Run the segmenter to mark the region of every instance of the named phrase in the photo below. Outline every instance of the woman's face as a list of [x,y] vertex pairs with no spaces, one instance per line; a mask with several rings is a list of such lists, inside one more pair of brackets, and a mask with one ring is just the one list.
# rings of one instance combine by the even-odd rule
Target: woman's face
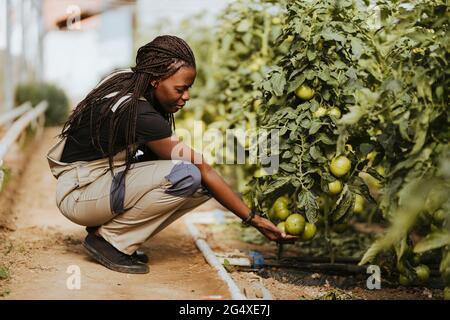
[[152,82],[153,88],[153,96],[159,103],[166,113],[175,113],[183,108],[186,102],[190,99],[189,88],[193,85],[196,75],[196,70],[191,67],[182,67],[173,75],[163,80]]

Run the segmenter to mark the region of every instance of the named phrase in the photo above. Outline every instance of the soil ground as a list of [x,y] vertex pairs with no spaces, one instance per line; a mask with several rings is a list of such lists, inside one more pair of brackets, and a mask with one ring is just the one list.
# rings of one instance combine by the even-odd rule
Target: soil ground
[[[255,287],[255,283],[261,283],[271,294],[275,300],[343,299],[384,300],[415,300],[442,299],[442,290],[428,287],[397,287],[395,279],[386,279],[381,273],[381,290],[371,290],[367,289],[366,281],[370,274],[355,274],[323,273],[305,268],[301,269],[293,266],[288,268],[277,266],[272,267],[252,268],[231,266],[229,270],[233,279],[249,298],[260,298],[263,294],[262,290]],[[226,218],[224,224],[198,225],[203,235],[214,252],[218,253],[222,256],[239,257],[248,257],[249,251],[256,251],[268,258],[266,262],[273,263],[276,259],[277,247],[272,243],[264,241],[255,236],[252,230],[245,231],[244,242],[239,224],[239,221],[230,216]],[[304,256],[297,246],[286,244],[282,257],[293,257]],[[434,279],[437,283],[441,279]]]
[[[230,297],[225,284],[218,276],[215,270],[207,264],[188,231],[183,219],[178,220],[146,243],[142,248],[150,257],[150,273],[143,275],[133,275],[114,272],[100,265],[88,257],[81,245],[86,233],[83,227],[73,224],[61,214],[55,204],[55,189],[56,181],[50,172],[45,156],[48,149],[53,145],[55,136],[60,132],[60,128],[50,128],[45,130],[38,143],[30,146],[26,157],[11,156],[5,161],[19,167],[21,162],[25,164],[21,176],[18,169],[13,170],[11,181],[4,195],[0,225],[0,265],[4,274],[0,283],[0,296],[4,299],[206,299],[210,296],[221,296],[226,299]],[[69,266],[79,266],[81,273],[81,290],[69,290],[66,283],[73,273],[67,273]],[[210,210],[217,207],[217,203],[212,199],[195,210]]]
[[[183,219],[178,220],[145,244],[142,249],[150,256],[150,273],[145,275],[132,275],[114,272],[100,265],[88,257],[81,244],[86,234],[84,227],[73,224],[61,214],[55,204],[55,191],[56,181],[51,174],[46,161],[45,154],[55,141],[54,137],[60,132],[60,128],[49,128],[25,150],[12,150],[5,161],[10,171],[10,181],[0,197],[0,299],[195,299],[230,299],[228,289],[215,270],[207,264],[201,253],[196,247]],[[231,268],[230,274],[246,296],[251,299],[261,299],[265,294],[257,284],[261,284],[268,289],[274,299],[287,300],[320,299],[439,299],[443,295],[441,290],[422,287],[409,288],[386,286],[379,290],[368,290],[365,285],[366,276],[356,276],[330,275],[307,270],[266,267],[259,269],[246,270]],[[245,256],[251,250],[255,250],[272,257],[276,251],[276,244],[264,242],[259,244],[245,242],[236,232],[239,221],[228,212],[232,223],[219,225],[197,225],[214,252]],[[81,289],[70,290],[67,285],[68,279],[74,274],[70,272],[72,266],[78,267],[81,273]],[[215,200],[211,200],[196,209],[196,212],[223,209]],[[295,256],[299,252],[288,248],[283,256]],[[250,237],[256,239],[253,233],[249,233]],[[197,214],[193,212],[186,217]]]

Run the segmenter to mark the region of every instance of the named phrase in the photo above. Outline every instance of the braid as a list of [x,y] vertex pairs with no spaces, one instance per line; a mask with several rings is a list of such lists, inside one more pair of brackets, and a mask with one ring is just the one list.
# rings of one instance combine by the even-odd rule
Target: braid
[[[195,56],[189,46],[184,40],[175,36],[166,35],[157,37],[151,42],[137,49],[136,66],[129,71],[118,72],[106,78],[79,103],[63,127],[60,137],[66,137],[80,128],[82,124],[84,115],[90,115],[91,143],[98,150],[108,155],[110,169],[113,176],[113,165],[114,147],[119,131],[119,124],[125,121],[126,165],[125,172],[121,177],[125,177],[126,173],[130,168],[133,156],[133,144],[135,143],[138,101],[140,97],[145,97],[152,88],[150,84],[151,80],[163,80],[173,75],[182,67],[189,67],[196,68]],[[105,153],[100,143],[100,129],[110,114],[111,108],[127,95],[130,97],[112,114],[108,124],[108,149]],[[173,114],[162,112],[164,117],[175,131],[175,122]],[[94,123],[94,109],[100,105],[99,116]],[[99,101],[108,97],[107,103],[99,105]]]

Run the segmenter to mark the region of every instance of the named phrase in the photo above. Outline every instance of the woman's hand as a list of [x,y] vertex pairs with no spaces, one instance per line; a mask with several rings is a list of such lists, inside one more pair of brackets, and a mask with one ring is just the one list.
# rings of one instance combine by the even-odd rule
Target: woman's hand
[[258,215],[255,215],[250,224],[257,229],[267,238],[272,241],[292,243],[299,239],[298,237],[287,234],[283,232],[277,227],[269,220]]

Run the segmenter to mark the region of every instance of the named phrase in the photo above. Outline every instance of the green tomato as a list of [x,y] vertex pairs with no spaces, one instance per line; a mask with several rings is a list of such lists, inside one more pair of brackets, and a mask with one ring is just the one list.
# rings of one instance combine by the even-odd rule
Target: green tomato
[[328,111],[328,115],[331,116],[332,116],[338,119],[341,118],[341,114],[342,116],[340,109],[336,107],[334,107],[329,110]]
[[336,180],[334,181],[329,183],[328,185],[329,193],[333,195],[337,195],[338,194],[342,191],[343,187],[343,186],[340,180]]
[[279,197],[275,200],[274,205],[282,204],[283,205],[287,207],[288,206],[290,201],[289,202],[289,197],[285,195]]
[[315,90],[304,84],[297,88],[295,92],[296,96],[301,99],[306,101],[311,99],[313,98],[315,94]]
[[405,275],[401,274],[399,276],[399,281],[400,285],[405,286],[407,286],[411,284],[411,282]]
[[327,113],[327,109],[323,107],[319,107],[314,113],[313,111],[313,117],[315,118],[319,118],[325,116]]
[[306,223],[305,219],[302,215],[298,214],[293,214],[289,216],[288,216],[285,222],[286,230],[288,234],[294,235],[298,235],[302,234],[305,228]]
[[288,208],[289,202],[289,198],[286,196],[279,196],[275,201],[272,206],[272,209],[274,213],[275,217],[276,217],[281,220],[285,220],[290,214],[290,212]]
[[286,233],[286,226],[284,221],[282,222],[281,222],[277,224],[277,228],[279,229],[284,233]]
[[430,271],[428,266],[422,264],[414,268],[415,271],[418,278],[421,283],[427,282],[429,278],[430,274]]
[[305,225],[304,230],[300,238],[300,240],[304,241],[308,241],[314,238],[317,232],[317,228],[315,225],[308,222]]
[[446,216],[445,211],[442,209],[438,209],[433,213],[433,217],[436,222],[441,223],[445,220]]
[[276,206],[275,208],[274,206],[275,213],[277,218],[282,221],[286,220],[291,214],[290,210],[285,207]]
[[450,300],[450,287],[445,287],[444,290],[444,295],[443,293],[444,300],[448,300],[446,301]]
[[345,175],[350,171],[351,167],[351,161],[346,157],[341,155],[332,159],[330,166],[330,170],[333,175],[337,177],[341,177]]
[[274,208],[275,207],[271,207],[268,212],[268,216],[270,219],[271,220],[275,220],[276,218],[276,214]]
[[323,210],[325,206],[326,202],[326,200],[324,196],[322,195],[316,198],[316,202],[320,210]]

